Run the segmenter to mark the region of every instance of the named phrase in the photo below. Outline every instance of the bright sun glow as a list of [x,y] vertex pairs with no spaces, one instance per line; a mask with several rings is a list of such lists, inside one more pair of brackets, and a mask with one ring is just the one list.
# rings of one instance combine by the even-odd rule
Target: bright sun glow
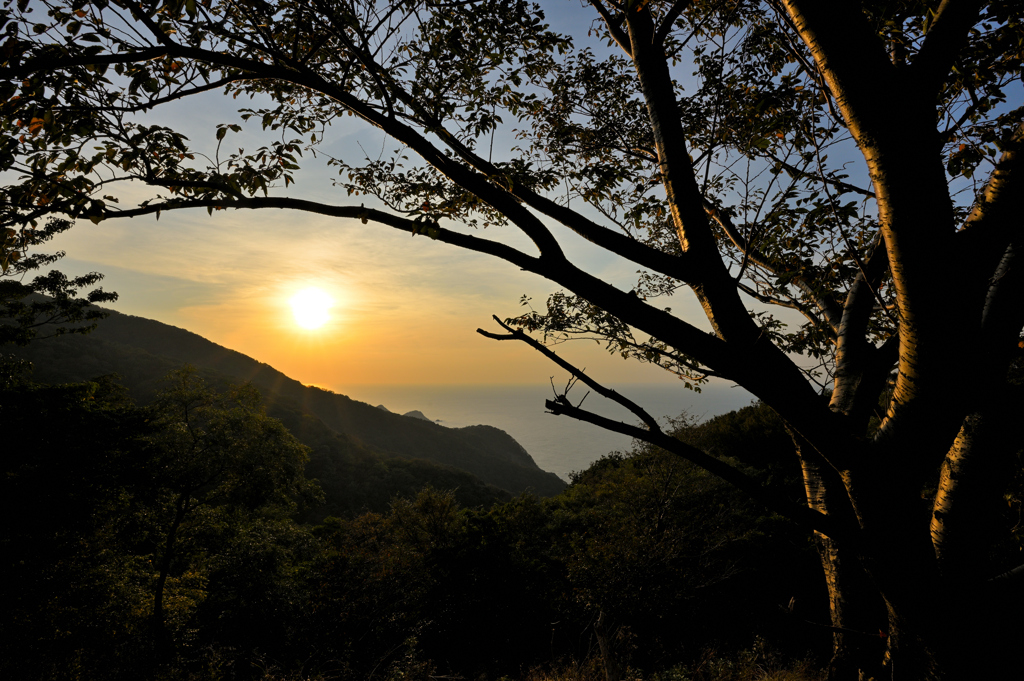
[[310,287],[300,291],[291,298],[290,302],[296,322],[299,326],[308,329],[315,329],[324,325],[329,319],[329,309],[333,306],[334,300],[320,288]]

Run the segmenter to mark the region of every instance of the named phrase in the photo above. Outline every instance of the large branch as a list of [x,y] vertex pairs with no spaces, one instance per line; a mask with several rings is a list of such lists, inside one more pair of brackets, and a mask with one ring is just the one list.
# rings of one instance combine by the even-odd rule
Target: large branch
[[913,61],[911,68],[917,78],[921,78],[928,90],[937,91],[945,80],[959,52],[967,42],[970,30],[977,21],[981,4],[980,0],[943,0],[936,12],[922,45]]
[[269,208],[292,209],[328,216],[377,222],[414,235],[421,234],[441,242],[500,258],[527,271],[544,277],[587,299],[595,305],[611,312],[628,324],[650,335],[660,338],[711,368],[724,377],[734,379],[746,371],[751,358],[734,354],[723,341],[658,308],[580,269],[562,257],[549,255],[532,256],[503,244],[446,229],[434,222],[412,219],[361,206],[338,206],[287,197],[251,197],[247,198],[210,198],[163,202],[126,210],[108,210],[100,217],[104,219],[129,218],[191,208],[224,209],[230,208],[249,209]]
[[102,55],[87,55],[83,54],[71,55],[64,54],[58,57],[37,57],[31,58],[16,66],[0,67],[0,80],[22,80],[36,73],[58,71],[64,69],[83,66],[122,64],[147,61],[168,55],[168,50],[164,47],[147,47],[128,53],[122,53]]

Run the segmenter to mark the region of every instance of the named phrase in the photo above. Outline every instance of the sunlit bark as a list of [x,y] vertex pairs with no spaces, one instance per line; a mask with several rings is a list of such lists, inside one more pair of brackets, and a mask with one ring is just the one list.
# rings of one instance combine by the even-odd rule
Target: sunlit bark
[[[815,539],[821,561],[828,594],[832,626],[836,629],[833,633],[833,655],[828,668],[828,681],[853,681],[878,675],[881,670],[885,641],[884,629],[886,621],[884,607],[878,593],[858,559],[856,548],[840,539],[815,532]],[[795,437],[796,452],[800,460],[808,503],[810,507],[827,514],[831,511],[838,515],[851,514],[844,486],[836,473],[822,464],[814,451],[806,451],[799,438]]]

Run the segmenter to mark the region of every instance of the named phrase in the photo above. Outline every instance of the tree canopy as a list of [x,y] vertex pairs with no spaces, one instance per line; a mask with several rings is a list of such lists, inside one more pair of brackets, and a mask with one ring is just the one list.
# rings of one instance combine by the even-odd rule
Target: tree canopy
[[101,678],[135,678],[181,662],[181,649],[201,648],[199,631],[230,646],[243,636],[250,649],[270,647],[273,637],[283,638],[280,621],[289,612],[294,564],[312,552],[307,533],[291,519],[299,508],[322,502],[323,495],[316,483],[303,477],[308,451],[279,422],[264,415],[257,392],[249,385],[220,396],[204,386],[191,368],[168,375],[170,384],[153,407],[136,407],[113,376],[85,383],[46,386],[25,381],[0,387],[0,413],[11,433],[2,458],[4,511],[15,518],[2,537],[4,576],[3,658],[0,669],[16,678],[71,678],[82,673]]
[[[600,393],[633,408],[644,427],[602,419],[561,395],[547,404],[551,410],[636,436],[693,460],[820,536],[837,629],[870,630],[884,601],[890,661],[920,678],[950,674],[966,665],[958,622],[977,620],[1013,563],[988,530],[1023,436],[1012,415],[1022,399],[1007,370],[1021,358],[1024,280],[1019,262],[1022,236],[1020,4],[1012,1],[875,2],[590,0],[591,15],[576,36],[549,29],[541,7],[524,1],[112,1],[18,2],[4,5],[0,167],[8,171],[1,213],[6,227],[26,231],[52,212],[98,222],[192,208],[209,210],[283,208],[375,223],[490,255],[562,286],[543,309],[501,323],[507,332],[489,336],[531,343]],[[539,338],[598,337],[614,352],[661,365],[694,387],[711,375],[743,385],[781,416],[792,435],[809,502],[796,506],[737,467],[668,436],[646,412],[553,354]],[[238,118],[218,124],[209,147],[146,118],[158,106],[219,91],[242,104]],[[637,266],[640,275],[631,291],[612,285],[574,262],[558,236],[566,229]],[[399,150],[376,158],[334,158],[323,143],[345,115],[383,131]],[[314,201],[291,186],[301,164],[325,162],[340,190],[337,202]],[[699,300],[712,332],[666,308],[665,297],[685,289]],[[517,230],[533,244],[528,251],[487,235],[481,228]],[[265,133],[263,146],[249,152],[230,143],[243,128]],[[836,674],[855,655],[837,636]]]
[[[797,596],[799,616],[822,620],[824,588],[808,578],[816,566],[813,545],[791,524],[765,514],[738,492],[699,468],[656,448],[602,458],[558,496],[544,500],[528,493],[486,509],[460,507],[456,492],[427,487],[393,497],[373,511],[330,518],[315,526],[294,521],[296,508],[317,499],[317,485],[300,473],[306,451],[279,422],[265,416],[251,385],[220,393],[205,386],[194,369],[172,371],[157,401],[146,407],[135,406],[115,377],[53,386],[23,380],[0,386],[0,414],[10,433],[1,457],[0,496],[9,523],[1,537],[0,675],[21,679],[308,679],[555,678],[598,679],[601,663],[632,678],[736,679],[735,673],[708,673],[709,658],[727,671],[735,652],[756,643],[744,664],[771,665],[763,653],[774,649],[782,666],[827,646],[827,635],[779,612],[776,604]],[[689,433],[709,447],[743,450],[769,432],[754,424],[771,413],[751,406],[746,433],[710,429]],[[349,469],[352,483],[374,487],[373,472]],[[592,643],[595,617],[601,618],[601,653]],[[802,679],[819,680],[810,663]],[[540,670],[565,666],[565,674]]]

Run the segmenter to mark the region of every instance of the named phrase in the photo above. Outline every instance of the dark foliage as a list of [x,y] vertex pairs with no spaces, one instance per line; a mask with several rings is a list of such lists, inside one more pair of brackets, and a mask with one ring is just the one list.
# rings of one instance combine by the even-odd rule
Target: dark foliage
[[64,253],[49,254],[39,253],[36,248],[72,226],[69,220],[50,218],[43,227],[27,225],[17,229],[10,227],[4,228],[0,252],[0,345],[15,344],[23,346],[37,338],[44,327],[47,336],[59,336],[67,333],[84,334],[95,329],[97,321],[108,314],[94,306],[99,303],[109,303],[117,300],[117,294],[96,288],[79,298],[79,290],[96,285],[104,276],[96,272],[70,278],[57,270],[38,275],[26,283],[26,278],[40,269],[49,267],[63,257]]
[[[576,476],[572,487],[553,499],[524,495],[499,504],[466,508],[452,491],[422,486],[407,498],[393,497],[381,512],[356,515],[350,502],[344,518],[328,518],[316,527],[293,520],[316,495],[295,467],[306,452],[278,422],[264,416],[250,389],[217,395],[205,388],[196,372],[177,372],[173,383],[151,407],[135,407],[124,388],[109,379],[47,387],[16,379],[0,392],[0,408],[12,445],[4,448],[3,496],[8,524],[2,539],[4,613],[0,625],[0,674],[16,679],[96,678],[266,679],[303,675],[336,679],[421,678],[427,674],[493,678],[571,659],[597,657],[599,637],[610,633],[612,645],[602,658],[650,671],[697,659],[708,645],[731,651],[750,645],[756,632],[789,655],[803,655],[829,637],[802,629],[776,607],[796,595],[806,617],[824,616],[824,595],[806,587],[815,560],[791,526],[762,512],[713,477],[663,451],[647,449],[604,457]],[[345,475],[367,475],[367,491],[353,493],[367,504],[402,476],[401,461],[355,454]],[[324,439],[317,446],[341,448],[346,441],[308,419],[304,426]],[[766,432],[752,425],[745,438],[733,437],[728,446],[756,448]],[[707,427],[703,430],[708,446],[727,446]],[[154,619],[154,594],[164,604],[162,618]],[[372,467],[399,463],[374,479]]]

